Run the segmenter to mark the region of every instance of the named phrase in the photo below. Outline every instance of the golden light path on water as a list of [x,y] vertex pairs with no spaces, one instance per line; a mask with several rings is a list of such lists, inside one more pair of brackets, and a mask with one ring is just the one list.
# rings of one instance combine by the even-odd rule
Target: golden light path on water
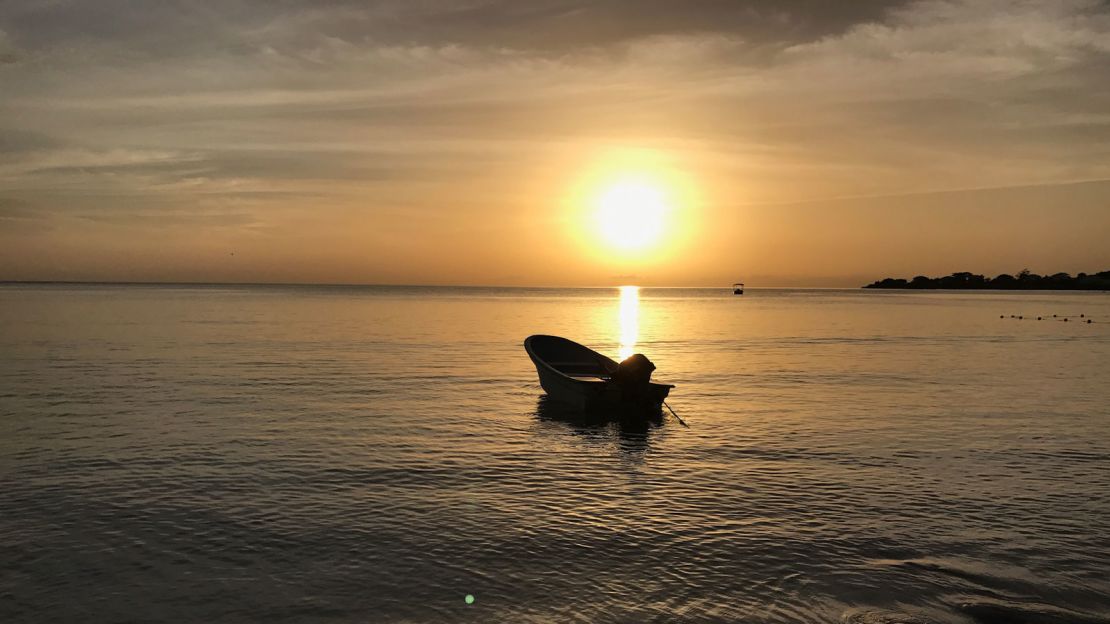
[[623,360],[634,353],[638,336],[639,296],[639,286],[620,286],[619,318],[620,336],[619,359]]

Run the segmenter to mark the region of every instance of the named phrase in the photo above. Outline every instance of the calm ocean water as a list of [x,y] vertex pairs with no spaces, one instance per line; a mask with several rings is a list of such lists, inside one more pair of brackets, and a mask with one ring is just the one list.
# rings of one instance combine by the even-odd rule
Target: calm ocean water
[[[981,623],[1110,622],[1110,295],[1103,293],[985,293],[753,290],[739,298],[723,290],[519,289],[6,285],[0,296],[0,622],[738,622]],[[672,420],[645,430],[591,422],[545,399],[520,342],[532,332],[565,335],[612,355],[641,350],[657,364],[656,379],[678,384],[669,402],[692,426],[685,430]]]

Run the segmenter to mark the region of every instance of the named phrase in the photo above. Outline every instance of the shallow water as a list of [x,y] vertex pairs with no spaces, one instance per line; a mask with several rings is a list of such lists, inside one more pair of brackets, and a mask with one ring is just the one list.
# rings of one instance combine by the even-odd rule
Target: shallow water
[[[723,290],[593,290],[287,287],[0,286],[0,622],[350,621],[355,622],[1110,622],[1110,296],[1103,293],[985,293],[753,290],[738,298]],[[641,350],[657,364],[656,379],[678,384],[669,402],[691,424],[638,427],[589,421],[545,398],[520,343],[530,333],[564,334],[612,355]]]

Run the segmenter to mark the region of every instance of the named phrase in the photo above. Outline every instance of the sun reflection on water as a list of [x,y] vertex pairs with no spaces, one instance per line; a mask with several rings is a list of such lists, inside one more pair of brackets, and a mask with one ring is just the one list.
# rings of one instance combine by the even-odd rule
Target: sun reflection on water
[[622,361],[634,353],[638,336],[639,298],[639,286],[620,286],[620,294],[619,317],[620,337],[619,357]]

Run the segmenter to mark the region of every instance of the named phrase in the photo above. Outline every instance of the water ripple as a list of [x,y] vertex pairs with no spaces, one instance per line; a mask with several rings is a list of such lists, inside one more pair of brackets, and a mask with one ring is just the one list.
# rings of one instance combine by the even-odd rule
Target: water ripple
[[[0,532],[0,620],[7,622],[229,621],[518,622],[850,622],[856,624],[1101,623],[1110,621],[1110,430],[1105,426],[1110,342],[1099,328],[998,326],[996,307],[1022,305],[1019,298],[927,295],[927,305],[858,293],[792,294],[740,302],[703,293],[642,295],[639,346],[661,366],[657,375],[679,384],[670,402],[692,425],[684,430],[667,417],[639,423],[583,415],[544,398],[518,343],[536,330],[572,335],[603,348],[618,347],[617,302],[596,292],[492,291],[232,289],[82,288],[0,291]],[[1065,307],[1110,313],[1105,300],[1076,295]],[[1086,341],[1061,332],[1091,331]]]

